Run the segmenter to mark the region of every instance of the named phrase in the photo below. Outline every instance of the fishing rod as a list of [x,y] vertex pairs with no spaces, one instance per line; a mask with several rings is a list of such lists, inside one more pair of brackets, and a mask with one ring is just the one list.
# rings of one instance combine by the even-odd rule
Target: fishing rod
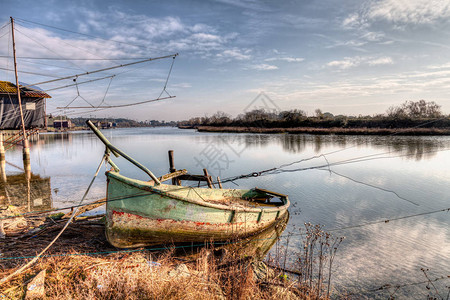
[[174,54],[147,59],[125,64],[122,64],[110,67],[95,70],[77,74],[56,79],[45,81],[40,82],[32,84],[21,86],[22,88],[34,86],[44,84],[50,83],[63,80],[75,78],[82,76],[89,75],[97,73],[115,69],[146,62],[178,56],[178,52]]

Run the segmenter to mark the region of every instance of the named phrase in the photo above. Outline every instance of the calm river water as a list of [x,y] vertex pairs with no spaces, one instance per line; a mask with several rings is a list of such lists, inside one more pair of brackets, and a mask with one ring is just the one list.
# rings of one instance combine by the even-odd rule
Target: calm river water
[[[392,219],[450,208],[450,137],[351,136],[240,134],[199,133],[194,130],[181,130],[174,128],[135,128],[102,131],[111,142],[148,167],[158,176],[168,172],[168,149],[174,150],[175,166],[199,175],[206,166],[210,173],[223,179],[297,162],[282,169],[288,171],[224,183],[225,188],[251,188],[255,186],[288,194],[291,201],[291,217],[285,234],[298,232],[305,222],[324,225],[324,230],[332,230],[333,236],[346,236],[339,248],[334,265],[333,283],[337,289],[361,297],[386,299],[393,292],[395,297],[424,299],[428,293],[422,268],[427,268],[429,279],[450,275],[450,212],[440,212],[396,220]],[[53,206],[64,207],[80,201],[102,157],[104,146],[91,132],[84,132],[41,134],[31,146],[32,172],[43,177],[50,177]],[[123,174],[140,179],[146,179],[146,175],[122,159],[115,159]],[[103,198],[105,194],[104,166],[89,195],[89,199]],[[21,148],[8,150],[6,157],[8,162],[21,166]],[[446,298],[450,279],[433,282],[442,296]],[[289,244],[289,252],[294,253],[301,237],[293,235]],[[19,172],[13,165],[7,164],[8,175]],[[402,287],[373,291],[388,284]],[[309,168],[323,166],[321,169]]]

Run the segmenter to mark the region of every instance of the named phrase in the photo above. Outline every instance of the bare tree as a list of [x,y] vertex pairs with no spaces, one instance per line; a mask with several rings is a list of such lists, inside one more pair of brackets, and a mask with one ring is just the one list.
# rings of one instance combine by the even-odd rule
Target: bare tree
[[437,118],[442,116],[441,106],[433,101],[428,102],[422,99],[418,101],[405,101],[402,105],[398,106],[390,106],[386,113],[388,117],[397,118]]
[[321,108],[320,110],[319,108],[315,110],[315,113],[316,117],[321,118],[323,117],[323,112],[322,114]]

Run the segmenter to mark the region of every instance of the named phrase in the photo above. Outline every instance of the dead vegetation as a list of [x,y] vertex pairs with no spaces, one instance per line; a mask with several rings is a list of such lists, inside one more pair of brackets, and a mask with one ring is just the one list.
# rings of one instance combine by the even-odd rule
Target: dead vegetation
[[[282,233],[285,225],[276,226],[274,230],[260,234],[257,238],[232,242],[228,248],[211,246],[192,248],[188,247],[168,248],[164,251],[160,250],[140,248],[122,252],[108,244],[105,238],[103,220],[99,217],[90,219],[78,219],[71,224],[57,242],[38,262],[21,274],[0,286],[0,298],[5,299],[156,299],[327,299],[328,295],[322,279],[318,278],[322,285],[310,284],[304,280],[303,269],[296,268],[298,275],[291,273],[287,277],[286,268],[285,253],[279,252],[281,255],[275,260],[271,260],[272,267],[260,261],[265,255],[263,249],[271,247]],[[18,235],[5,235],[0,246],[0,279],[12,273],[48,244],[65,224],[66,220],[45,217],[40,226]],[[314,271],[324,260],[318,257],[309,262]],[[311,282],[316,283],[317,275],[308,273],[311,277]],[[311,249],[321,244],[316,243]]]
[[[181,261],[171,252],[155,254],[147,252],[121,253],[99,256],[78,255],[74,252],[69,256],[62,256],[45,258],[26,272],[0,288],[0,294],[7,299],[21,299],[35,287],[30,285],[31,280],[42,270],[46,270],[43,299],[199,299],[316,299],[316,297],[297,288],[296,281],[286,281],[279,271],[267,267],[264,263],[255,261],[250,258],[246,259],[237,259],[232,256],[216,259],[210,250],[204,250],[199,253],[197,260]],[[0,275],[4,277],[9,270],[3,270]]]

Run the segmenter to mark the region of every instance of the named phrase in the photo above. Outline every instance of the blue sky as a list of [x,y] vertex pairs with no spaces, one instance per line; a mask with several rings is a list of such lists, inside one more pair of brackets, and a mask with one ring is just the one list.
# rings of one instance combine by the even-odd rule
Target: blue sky
[[[393,0],[250,1],[225,0],[215,1],[38,1],[0,0],[0,27],[9,22],[9,17],[13,16],[18,24],[16,33],[20,81],[28,83],[37,83],[54,78],[24,73],[29,72],[61,77],[129,62],[121,59],[155,57],[179,52],[166,89],[177,98],[132,107],[91,112],[83,115],[126,117],[139,120],[177,120],[212,114],[220,110],[235,116],[243,111],[262,91],[272,100],[278,109],[301,109],[312,115],[316,108],[336,114],[357,115],[371,115],[385,112],[389,106],[422,99],[439,103],[445,113],[450,113],[450,1],[424,0]],[[57,112],[56,107],[71,105],[83,106],[90,103],[95,106],[102,102],[111,105],[143,101],[159,97],[173,59],[166,59],[78,78],[78,82],[115,75],[114,80],[106,79],[78,86],[79,96],[75,86],[48,92],[54,97],[48,102],[48,112]],[[11,55],[10,26],[0,29],[0,79],[14,81],[13,72],[4,70],[12,68],[12,60],[6,56]],[[71,84],[72,79],[39,86],[45,90]],[[75,115],[84,111],[66,110],[67,114]],[[58,30],[57,28],[67,29],[84,35]],[[52,58],[51,60],[33,59],[28,58]],[[61,60],[65,58],[90,60]]]

